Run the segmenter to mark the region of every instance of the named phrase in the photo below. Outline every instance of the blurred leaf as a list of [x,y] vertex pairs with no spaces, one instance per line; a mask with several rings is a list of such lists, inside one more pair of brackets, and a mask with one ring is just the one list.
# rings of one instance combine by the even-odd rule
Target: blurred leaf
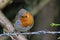
[[60,26],[60,24],[53,23],[49,24],[53,27],[57,27]]
[[59,39],[60,39],[60,37],[56,38]]

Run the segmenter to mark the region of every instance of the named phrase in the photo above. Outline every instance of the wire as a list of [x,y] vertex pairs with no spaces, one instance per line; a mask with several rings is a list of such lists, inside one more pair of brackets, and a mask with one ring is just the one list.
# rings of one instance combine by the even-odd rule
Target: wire
[[26,34],[27,35],[32,34],[30,35],[37,34],[41,34],[39,35],[44,34],[60,34],[60,31],[39,31],[35,32],[29,32],[21,33],[17,32],[11,33],[5,33],[5,31],[2,35],[1,33],[0,36],[12,36],[22,34]]

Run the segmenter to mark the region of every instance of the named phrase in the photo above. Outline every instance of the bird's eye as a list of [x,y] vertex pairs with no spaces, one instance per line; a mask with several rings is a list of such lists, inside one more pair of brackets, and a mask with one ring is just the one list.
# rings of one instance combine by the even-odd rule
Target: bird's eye
[[27,16],[24,17],[27,18]]
[[22,16],[22,18],[27,18],[27,16]]

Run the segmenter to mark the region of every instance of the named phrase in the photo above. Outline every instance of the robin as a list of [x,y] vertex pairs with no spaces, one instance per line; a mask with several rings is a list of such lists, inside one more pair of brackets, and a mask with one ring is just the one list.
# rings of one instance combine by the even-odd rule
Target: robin
[[16,17],[15,18],[14,28],[18,31],[23,32],[27,31],[32,28],[33,24],[34,24],[34,20],[32,15],[31,14],[31,13],[24,9],[21,9],[18,13]]

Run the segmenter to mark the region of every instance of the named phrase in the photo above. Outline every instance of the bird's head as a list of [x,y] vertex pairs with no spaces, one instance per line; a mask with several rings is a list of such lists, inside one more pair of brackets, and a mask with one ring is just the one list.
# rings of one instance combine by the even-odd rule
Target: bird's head
[[25,9],[21,9],[18,14],[19,14],[20,19],[18,20],[21,20],[23,28],[24,27],[30,26],[34,24],[34,20],[33,17],[30,12],[26,11]]

